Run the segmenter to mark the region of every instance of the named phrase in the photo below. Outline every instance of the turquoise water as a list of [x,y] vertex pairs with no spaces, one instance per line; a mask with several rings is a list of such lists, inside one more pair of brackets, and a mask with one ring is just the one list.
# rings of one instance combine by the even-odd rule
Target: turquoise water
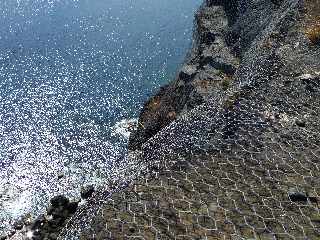
[[[178,67],[191,45],[191,41],[194,12],[200,4],[199,0],[1,0],[0,5],[0,172],[0,224],[0,232],[7,228],[14,219],[29,212],[36,213],[42,212],[51,196],[61,193],[77,198],[79,187],[89,183],[102,184],[112,174],[115,163],[125,152],[128,133],[119,122],[136,118],[143,103],[158,87],[173,78]],[[58,180],[59,175],[65,176]]]

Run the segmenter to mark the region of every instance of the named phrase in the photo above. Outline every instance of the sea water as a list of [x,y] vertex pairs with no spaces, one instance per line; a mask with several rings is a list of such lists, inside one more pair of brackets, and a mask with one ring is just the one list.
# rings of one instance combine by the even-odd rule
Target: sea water
[[64,194],[70,197],[78,197],[81,186],[91,184],[103,185],[113,170],[114,163],[124,155],[129,134],[125,123],[133,123],[144,101],[162,85],[172,79],[191,45],[194,12],[202,0],[0,0],[0,233],[6,230],[15,219],[27,213],[38,214],[44,210],[53,195]]

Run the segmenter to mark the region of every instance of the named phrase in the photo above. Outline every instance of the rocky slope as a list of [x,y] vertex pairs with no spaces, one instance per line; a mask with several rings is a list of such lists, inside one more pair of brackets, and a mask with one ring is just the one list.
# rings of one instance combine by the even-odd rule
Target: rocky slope
[[[229,27],[229,19],[223,7],[202,7],[195,17],[196,27],[194,37],[194,45],[186,62],[178,74],[175,80],[166,86],[162,87],[158,93],[146,102],[140,116],[138,128],[130,137],[129,145],[129,149],[133,150],[140,149],[142,144],[144,143],[163,128],[175,120],[181,115],[202,104],[213,98],[219,98],[232,84],[233,76],[239,65],[239,59],[231,47],[229,47],[226,38]],[[226,1],[226,8],[233,14],[233,7],[230,1]],[[213,3],[207,3],[208,6]]]
[[320,239],[320,121],[320,35],[319,28],[320,0],[207,0],[196,15],[196,42],[188,60],[174,81],[163,88],[145,104],[140,117],[138,130],[131,137],[130,148],[141,152],[140,160],[149,166],[148,174],[133,182],[101,204],[90,224],[76,233],[83,239],[293,239]]
[[148,174],[132,183],[120,192],[114,194],[100,206],[89,226],[78,232],[82,239],[299,239],[320,239],[320,213],[319,209],[320,193],[320,97],[320,4],[319,0],[206,0],[196,16],[196,41],[189,58],[174,81],[164,87],[145,104],[140,117],[138,130],[131,136],[130,149],[141,151],[140,161],[149,165]]
[[320,239],[320,82],[320,0],[206,0],[196,16],[195,44],[188,59],[175,80],[164,87],[145,104],[140,117],[138,129],[131,137],[129,148],[139,153],[136,168],[137,173],[142,165],[147,168],[142,176],[136,180],[123,185],[111,194],[96,194],[90,206],[78,213],[67,225],[60,235],[60,239],[256,239]]
[[[257,57],[262,54],[271,56],[272,52],[278,47],[274,44],[285,44],[286,32],[290,31],[289,24],[295,24],[290,22],[286,13],[289,9],[288,2],[279,0],[267,1],[237,1],[233,0],[227,1],[220,0],[212,1],[207,0],[205,6],[196,14],[196,23],[195,44],[188,59],[175,80],[163,88],[145,104],[140,116],[138,128],[131,136],[129,146],[131,150],[140,149],[142,144],[179,117],[197,106],[214,99],[220,99],[225,96],[228,89],[239,84],[240,72],[247,69],[250,73],[251,66],[244,62],[250,53],[252,57]],[[310,6],[308,11],[313,11],[304,26],[290,30],[302,33],[316,24],[319,13],[316,1],[305,1]],[[298,41],[297,36],[289,36],[290,40]],[[251,64],[261,65],[257,58]],[[268,66],[263,67],[269,72]],[[300,49],[302,45],[294,47]],[[248,77],[253,78],[254,74]],[[238,72],[239,65],[241,68]]]

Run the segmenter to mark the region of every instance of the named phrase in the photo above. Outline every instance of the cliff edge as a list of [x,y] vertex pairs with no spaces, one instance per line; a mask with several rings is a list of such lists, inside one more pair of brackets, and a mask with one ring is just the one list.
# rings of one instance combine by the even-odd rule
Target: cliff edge
[[[164,87],[146,103],[140,116],[138,129],[131,137],[129,147],[133,150],[139,150],[140,155],[137,161],[142,162],[148,167],[144,175],[108,197],[99,206],[90,223],[78,231],[80,239],[311,239],[320,239],[320,97],[320,0],[207,0],[196,15],[196,25],[195,44],[188,59],[174,81]],[[73,234],[67,227],[60,237],[66,239]]]

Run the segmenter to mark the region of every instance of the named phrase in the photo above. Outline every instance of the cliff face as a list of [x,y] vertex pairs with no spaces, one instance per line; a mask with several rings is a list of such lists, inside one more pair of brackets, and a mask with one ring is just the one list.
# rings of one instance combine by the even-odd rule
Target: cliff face
[[138,130],[130,137],[130,149],[140,149],[139,161],[145,163],[148,169],[146,174],[103,202],[88,227],[83,228],[79,233],[83,239],[125,239],[129,238],[150,239],[320,239],[320,217],[319,213],[320,191],[320,34],[319,30],[320,0],[207,0],[196,15],[196,40],[189,58],[174,81],[163,88],[145,104],[140,117]]
[[[261,65],[266,64],[255,58],[261,55],[268,55],[270,59],[278,47],[280,48],[279,44],[285,44],[284,40],[291,41],[297,41],[302,38],[308,27],[315,25],[319,12],[318,1],[301,1],[301,6],[305,4],[307,15],[303,26],[302,19],[298,28],[289,30],[292,20],[286,11],[289,11],[291,2],[278,0],[268,1],[231,1],[217,0],[213,1],[207,0],[196,16],[195,43],[190,56],[180,71],[175,80],[163,88],[145,104],[140,116],[138,128],[130,137],[129,146],[131,150],[140,149],[142,144],[152,137],[158,132],[185,113],[196,107],[208,101],[219,101],[233,86],[237,86],[245,74],[249,75],[247,81],[256,77],[251,72],[251,65]],[[288,36],[288,31],[297,32],[296,36]],[[290,68],[295,68],[296,63],[292,62]],[[247,62],[250,57],[254,58],[251,63]],[[295,46],[295,49],[300,49],[304,46]],[[306,37],[300,44],[306,43]],[[268,71],[268,66],[262,66]],[[318,29],[308,31],[320,31]],[[292,56],[297,55],[292,52]]]
[[232,51],[226,40],[230,23],[235,17],[236,12],[232,11],[236,7],[229,3],[233,1],[229,1],[227,5],[229,10],[229,15],[222,6],[211,7],[212,3],[208,3],[204,4],[195,16],[195,24],[194,45],[189,57],[178,74],[174,81],[160,89],[158,93],[146,102],[140,115],[138,129],[131,135],[129,143],[129,149],[133,150],[141,148],[140,146],[166,126],[183,114],[211,99],[219,96],[225,92],[232,84],[233,76],[239,65],[239,59]]

